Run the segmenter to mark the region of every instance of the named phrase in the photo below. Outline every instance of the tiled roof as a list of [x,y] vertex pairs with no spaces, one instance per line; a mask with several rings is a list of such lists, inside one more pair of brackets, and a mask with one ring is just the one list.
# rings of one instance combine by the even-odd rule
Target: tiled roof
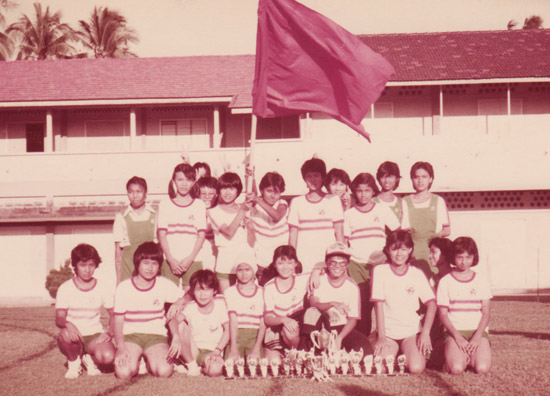
[[202,98],[227,96],[233,98],[232,107],[249,107],[251,103],[251,92],[254,70],[254,55],[241,55],[239,56],[211,56],[152,58],[98,59],[51,60],[0,62],[0,102],[123,99],[141,99]]
[[[57,60],[0,62],[0,102],[68,101],[73,100],[153,99],[231,97],[230,106],[234,108],[251,107],[252,102],[251,93],[254,70],[254,55],[237,55],[233,56],[209,56],[154,58]],[[395,66],[396,74],[391,81],[398,82],[415,82],[490,79],[550,77],[550,29],[528,30],[364,35],[358,36],[374,50],[385,56]]]
[[391,81],[423,81],[456,80],[550,77],[550,29],[535,29],[530,30],[481,31],[463,32],[396,34],[368,35],[359,36],[367,45],[384,56],[395,68],[397,73]]

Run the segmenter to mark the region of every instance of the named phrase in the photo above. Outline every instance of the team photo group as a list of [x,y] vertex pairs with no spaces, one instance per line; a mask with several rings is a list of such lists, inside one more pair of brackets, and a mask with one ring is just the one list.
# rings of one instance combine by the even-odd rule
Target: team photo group
[[[269,366],[272,374],[291,357],[309,356],[309,360],[324,363],[359,352],[368,373],[373,360],[385,362],[376,371],[392,374],[394,360],[405,373],[420,374],[427,367],[458,375],[468,369],[481,374],[491,370],[491,352],[488,333],[491,293],[488,280],[473,269],[479,262],[478,248],[473,238],[462,236],[450,241],[451,226],[444,198],[430,192],[435,173],[429,162],[417,162],[409,169],[415,193],[402,197],[395,194],[402,176],[398,164],[389,161],[382,163],[374,173],[360,173],[352,179],[344,169],[327,169],[324,160],[314,157],[304,162],[300,171],[308,193],[284,200],[285,181],[277,171],[255,176],[253,167],[246,168],[246,181],[231,171],[214,178],[207,163],[177,164],[168,183],[168,193],[155,210],[147,200],[147,181],[133,176],[126,184],[129,205],[115,216],[113,231],[115,247],[116,290],[93,276],[102,261],[95,247],[82,242],[71,251],[71,263],[75,276],[58,287],[54,320],[59,330],[58,347],[67,360],[66,378],[111,373],[124,380],[143,373],[168,378],[176,371],[187,375],[232,376],[234,367],[253,376],[259,366],[264,376]],[[102,307],[110,314],[107,326],[101,319]]]

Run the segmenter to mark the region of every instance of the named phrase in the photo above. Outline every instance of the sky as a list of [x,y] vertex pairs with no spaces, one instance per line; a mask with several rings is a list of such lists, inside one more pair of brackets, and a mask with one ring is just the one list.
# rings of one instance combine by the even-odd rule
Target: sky
[[[141,57],[208,55],[250,54],[255,52],[257,0],[42,0],[43,6],[49,5],[52,12],[62,10],[63,21],[76,28],[79,19],[88,19],[95,6],[107,6],[122,13],[127,19],[129,25],[138,32],[140,43],[131,48]],[[505,30],[509,20],[514,19],[521,25],[526,17],[535,14],[543,18],[545,27],[550,27],[550,0],[301,0],[300,2],[332,19],[354,34],[461,31],[459,30]],[[13,22],[23,13],[32,14],[34,0],[15,0],[20,6],[8,15],[8,22]]]

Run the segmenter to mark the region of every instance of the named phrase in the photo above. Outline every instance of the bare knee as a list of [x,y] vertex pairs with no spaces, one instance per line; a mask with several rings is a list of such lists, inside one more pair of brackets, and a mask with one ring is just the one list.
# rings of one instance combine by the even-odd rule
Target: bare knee
[[491,367],[490,368],[490,364],[486,362],[480,362],[476,364],[475,369],[476,373],[481,374],[485,374],[489,372]]
[[137,370],[134,371],[129,365],[124,365],[126,366],[115,366],[115,376],[120,379],[124,380],[129,379],[133,377],[137,374]]
[[115,352],[114,347],[106,347],[104,348],[98,348],[95,352],[94,357],[96,362],[102,365],[108,365],[112,364],[115,358]]
[[156,365],[154,366],[156,367],[151,367],[152,374],[156,377],[162,378],[166,378],[170,377],[173,373],[174,368],[171,364],[163,363],[162,364]]
[[447,362],[446,364],[448,369],[450,373],[454,375],[458,375],[463,373],[465,369],[465,365],[463,363],[459,362]]
[[425,368],[425,361],[421,360],[416,360],[416,359],[410,361],[408,367],[410,373],[413,374],[419,374],[423,372]]

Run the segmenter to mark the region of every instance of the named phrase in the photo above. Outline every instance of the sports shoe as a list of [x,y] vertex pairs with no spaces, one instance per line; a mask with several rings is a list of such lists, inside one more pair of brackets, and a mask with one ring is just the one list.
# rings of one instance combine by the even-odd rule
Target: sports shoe
[[82,361],[86,369],[87,373],[87,375],[92,376],[102,375],[101,374],[101,372],[97,367],[91,356],[88,354],[84,354],[82,358]]
[[82,372],[81,361],[80,357],[79,357],[74,361],[67,361],[68,368],[65,374],[65,378],[67,379],[71,379],[78,378]]
[[188,372],[187,368],[184,365],[180,364],[175,364],[174,366],[174,370],[178,373],[183,374],[187,374]]
[[138,372],[139,375],[142,375],[147,374],[147,369],[145,361],[142,355],[140,362]]
[[187,364],[187,375],[190,376],[197,376],[201,375],[201,371],[199,366],[197,365],[196,361],[194,361],[192,362]]

